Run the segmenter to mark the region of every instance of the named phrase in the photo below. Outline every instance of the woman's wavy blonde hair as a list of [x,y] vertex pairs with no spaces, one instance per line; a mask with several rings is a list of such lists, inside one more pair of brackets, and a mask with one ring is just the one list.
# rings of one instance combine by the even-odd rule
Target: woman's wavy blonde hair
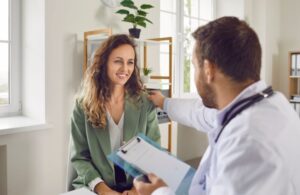
[[90,121],[93,127],[99,127],[103,128],[107,126],[106,116],[106,112],[105,103],[108,102],[111,97],[111,89],[109,86],[110,81],[107,74],[108,59],[113,50],[122,45],[126,44],[131,45],[134,50],[135,54],[134,63],[134,70],[131,76],[125,85],[125,92],[131,97],[135,98],[139,98],[142,91],[142,82],[141,82],[139,69],[137,65],[137,57],[136,53],[134,40],[127,35],[123,34],[119,34],[117,35],[113,35],[103,42],[101,46],[97,50],[94,56],[93,63],[87,70],[84,76],[81,86],[79,97],[82,107],[84,111],[87,116],[88,121]]

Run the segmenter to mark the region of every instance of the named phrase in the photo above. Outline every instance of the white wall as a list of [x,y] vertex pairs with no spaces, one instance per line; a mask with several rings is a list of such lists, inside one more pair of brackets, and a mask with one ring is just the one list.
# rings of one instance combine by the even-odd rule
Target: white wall
[[272,85],[275,89],[282,92],[287,96],[289,87],[288,86],[288,51],[300,51],[300,39],[299,35],[300,27],[300,14],[299,10],[300,2],[296,0],[246,0],[248,5],[252,8],[246,10],[246,16],[249,20],[251,26],[257,31],[262,44],[263,54],[262,69],[261,76],[267,83]]
[[244,13],[244,8],[245,0],[225,0],[227,1],[221,0],[215,0],[216,4],[215,9],[215,14],[216,18],[218,18],[224,16],[235,16],[241,19],[244,19],[245,14]]
[[276,68],[278,65],[279,46],[280,36],[280,18],[281,14],[280,5],[280,0],[246,0],[245,5],[245,18],[257,33],[261,44],[262,50],[262,63],[261,78],[267,82],[267,84],[272,85],[275,89],[279,88],[277,87]]
[[[54,126],[52,129],[15,134],[0,136],[0,141],[1,145],[6,145],[7,149],[7,155],[8,195],[56,195],[62,192],[65,188],[66,166],[68,139],[70,128],[70,116],[73,105],[74,96],[80,82],[82,74],[81,70],[83,61],[82,52],[82,42],[77,41],[77,33],[100,28],[112,27],[114,33],[125,32],[130,25],[121,22],[121,17],[115,15],[111,9],[104,7],[100,0],[79,1],[81,0],[45,0],[45,2],[40,0],[24,0],[22,2],[26,8],[36,11],[24,17],[33,17],[31,27],[43,20],[45,28],[45,69],[46,73],[45,77],[46,94],[45,98],[46,104],[46,121]],[[158,0],[150,1],[156,7],[150,15],[150,19],[154,22],[154,25],[149,25],[147,29],[142,29],[142,38],[150,37],[154,37],[158,35],[159,24],[158,20],[159,12]],[[36,79],[36,83],[29,83],[31,87],[43,85],[43,75],[37,75],[42,70],[36,71],[31,68],[32,72],[27,71],[27,75]],[[42,50],[36,50],[37,56],[26,56],[28,65],[33,64],[38,65],[37,61],[40,60]],[[33,38],[41,38],[42,31],[37,31],[33,28],[25,33],[32,34]],[[37,48],[43,49],[40,45],[44,43],[42,39]],[[45,11],[45,19],[39,15]],[[41,66],[37,66],[38,69],[43,68],[42,63]],[[138,0],[138,4],[144,0]],[[40,105],[39,101],[36,106]]]
[[22,93],[22,109],[23,115],[36,119],[36,120],[45,121],[45,0],[36,1],[38,0],[23,0],[22,3],[22,24],[22,73],[22,87],[21,85]]

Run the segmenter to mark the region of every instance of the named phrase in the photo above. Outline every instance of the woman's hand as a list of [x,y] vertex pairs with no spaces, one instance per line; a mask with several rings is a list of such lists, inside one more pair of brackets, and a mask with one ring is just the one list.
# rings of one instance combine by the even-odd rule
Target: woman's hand
[[135,187],[131,187],[133,188],[129,190],[123,192],[122,195],[138,195],[137,191],[136,191]]
[[120,195],[122,194],[118,192],[113,190],[107,186],[104,182],[102,182],[98,183],[95,187],[95,190],[94,191],[99,195]]
[[120,195],[122,194],[116,191],[110,190],[112,191],[102,193],[99,195]]

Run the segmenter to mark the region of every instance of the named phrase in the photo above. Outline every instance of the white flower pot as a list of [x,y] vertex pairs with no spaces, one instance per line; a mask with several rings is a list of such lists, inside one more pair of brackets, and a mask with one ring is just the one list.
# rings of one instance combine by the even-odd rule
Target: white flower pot
[[149,74],[148,76],[143,75],[142,74],[141,79],[143,83],[148,83],[150,79],[150,78]]

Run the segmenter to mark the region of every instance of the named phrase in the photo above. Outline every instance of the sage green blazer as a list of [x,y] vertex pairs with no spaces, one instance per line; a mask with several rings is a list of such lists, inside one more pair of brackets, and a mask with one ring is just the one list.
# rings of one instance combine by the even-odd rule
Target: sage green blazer
[[[73,113],[71,121],[71,136],[73,144],[71,148],[71,162],[78,175],[76,179],[74,179],[72,184],[76,189],[87,185],[93,180],[99,176],[108,186],[113,187],[116,185],[115,178],[114,167],[112,162],[107,157],[111,152],[110,135],[107,128],[93,128],[90,122],[89,122],[82,108],[79,100],[77,100]],[[155,107],[147,98],[144,93],[138,100],[134,100],[126,95],[125,101],[124,122],[123,131],[124,141],[128,141],[139,133],[143,133],[156,142],[160,143],[160,133],[156,114]],[[127,174],[127,183],[132,183],[132,179]]]

